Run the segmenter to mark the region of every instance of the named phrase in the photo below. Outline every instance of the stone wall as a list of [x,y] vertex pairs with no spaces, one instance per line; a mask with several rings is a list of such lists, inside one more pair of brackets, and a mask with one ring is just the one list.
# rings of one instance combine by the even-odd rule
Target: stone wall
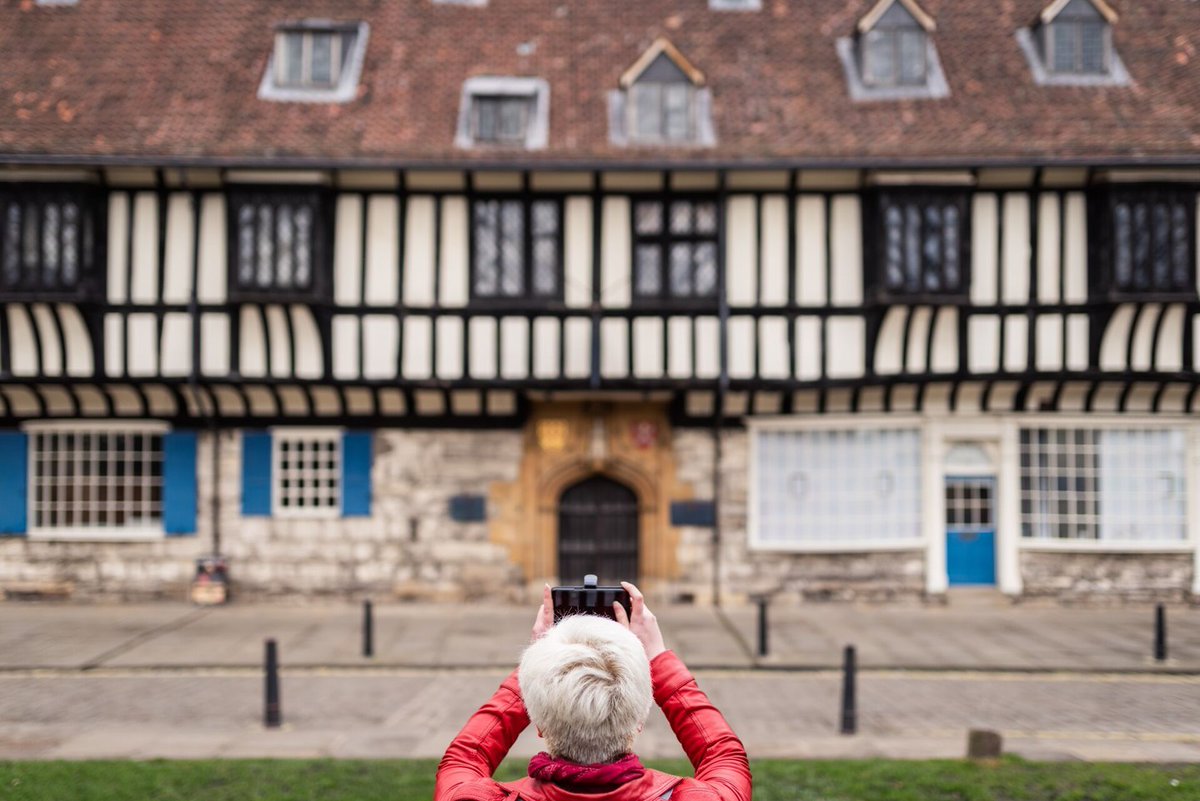
[[1052,597],[1063,602],[1100,602],[1177,601],[1192,600],[1194,557],[1189,553],[1092,553],[1036,551],[1024,550],[1020,556],[1020,565],[1024,586],[1023,595],[1027,598]]

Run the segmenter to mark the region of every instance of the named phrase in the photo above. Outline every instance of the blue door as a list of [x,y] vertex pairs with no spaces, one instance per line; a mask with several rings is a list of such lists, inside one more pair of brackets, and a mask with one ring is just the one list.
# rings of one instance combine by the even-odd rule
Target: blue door
[[946,482],[946,560],[950,586],[993,586],[996,580],[995,565],[994,479],[983,477],[948,478]]

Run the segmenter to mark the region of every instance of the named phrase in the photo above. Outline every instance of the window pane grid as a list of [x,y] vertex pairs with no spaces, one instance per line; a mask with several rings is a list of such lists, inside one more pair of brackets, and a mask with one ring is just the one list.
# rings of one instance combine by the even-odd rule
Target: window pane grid
[[717,210],[715,202],[707,199],[666,201],[657,200],[639,200],[633,206],[634,251],[634,294],[641,299],[708,299],[716,296],[718,280],[717,245]]
[[11,291],[69,291],[78,288],[82,275],[92,267],[93,219],[92,207],[87,202],[84,191],[21,187],[0,190],[0,289]]
[[320,516],[335,512],[340,508],[341,460],[340,437],[337,433],[322,434],[300,433],[294,434],[277,432],[275,484],[276,505],[281,512],[298,516],[309,514]]
[[554,299],[561,295],[562,255],[562,206],[560,200],[476,199],[472,206],[472,297],[478,299]]
[[1125,292],[1190,293],[1194,284],[1193,264],[1195,215],[1191,194],[1166,188],[1148,188],[1139,190],[1126,190],[1114,194],[1111,209],[1111,272],[1113,284],[1117,290]]
[[1039,539],[1146,541],[1169,542],[1186,538],[1185,438],[1182,431],[1145,429],[1085,429],[1043,428],[1020,430],[1021,519],[1023,537]]
[[231,235],[231,254],[234,264],[232,273],[237,289],[243,293],[258,294],[278,292],[308,293],[314,288],[315,266],[323,253],[321,226],[317,224],[321,214],[322,200],[317,193],[249,193],[230,197],[234,230]]
[[963,195],[948,196],[881,194],[879,202],[879,224],[882,228],[879,251],[883,287],[890,296],[930,295],[960,295],[967,289],[962,267],[967,262],[964,250],[968,237],[964,227],[966,223],[965,200]]
[[37,529],[88,528],[139,528],[160,526],[162,519],[162,436],[156,433],[114,430],[57,429],[53,431],[35,432],[30,435],[32,470],[32,528]]

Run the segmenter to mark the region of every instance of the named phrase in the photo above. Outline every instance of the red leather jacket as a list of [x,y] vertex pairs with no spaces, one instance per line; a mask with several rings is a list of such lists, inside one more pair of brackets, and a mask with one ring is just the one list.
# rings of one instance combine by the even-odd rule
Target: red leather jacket
[[650,662],[654,696],[693,766],[696,778],[683,778],[648,769],[642,777],[606,793],[580,794],[529,777],[513,783],[498,783],[491,776],[529,721],[520,693],[516,670],[505,680],[495,694],[471,718],[449,746],[438,768],[434,801],[640,801],[652,801],[668,798],[672,801],[749,801],[751,797],[751,775],[745,749],[719,712],[700,689],[681,660],[668,650]]

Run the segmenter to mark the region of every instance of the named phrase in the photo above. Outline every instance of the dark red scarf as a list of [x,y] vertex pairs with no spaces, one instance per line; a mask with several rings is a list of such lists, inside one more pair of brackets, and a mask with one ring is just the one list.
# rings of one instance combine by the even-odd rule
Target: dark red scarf
[[529,763],[529,776],[542,781],[553,783],[568,790],[585,793],[606,792],[643,776],[645,769],[635,754],[630,754],[614,762],[586,765],[576,763],[563,759],[551,757],[548,753],[542,752],[534,756]]

